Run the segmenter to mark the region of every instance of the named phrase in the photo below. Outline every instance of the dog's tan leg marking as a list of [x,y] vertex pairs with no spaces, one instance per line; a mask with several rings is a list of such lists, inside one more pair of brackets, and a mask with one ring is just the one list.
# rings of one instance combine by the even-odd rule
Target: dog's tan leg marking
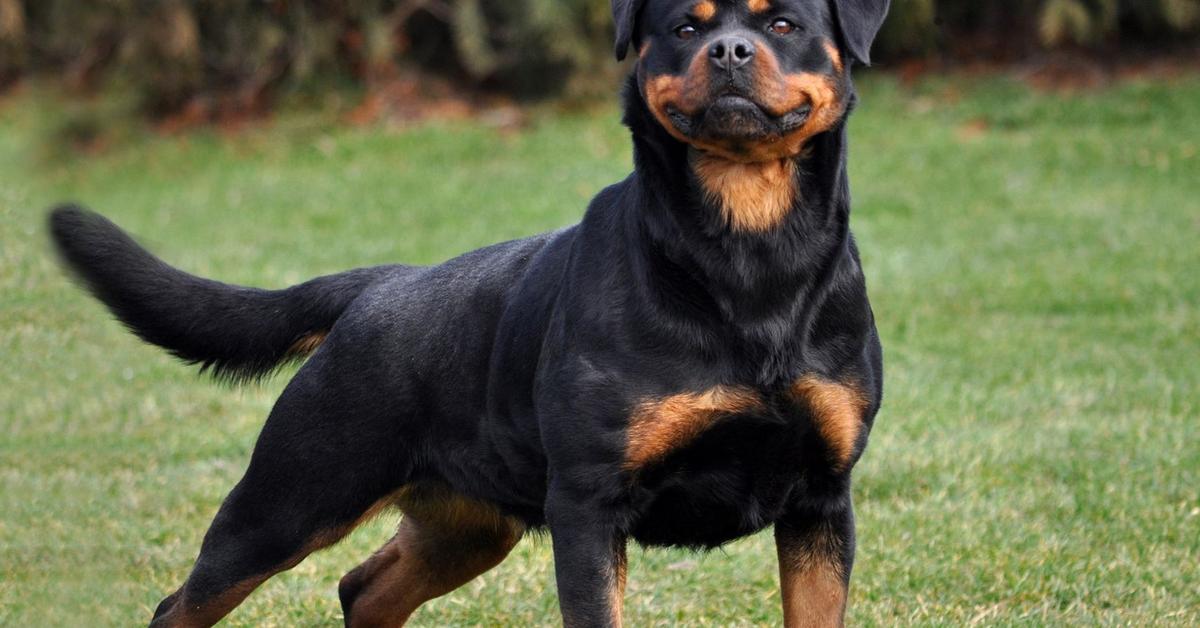
[[[605,574],[608,588],[607,595],[610,608],[609,613],[606,617],[614,628],[620,628],[623,624],[623,605],[626,587],[627,575],[627,555],[625,539],[618,539],[614,541],[611,566],[613,571]],[[563,616],[563,628],[572,628],[576,626],[595,626],[599,617]]]
[[377,627],[402,626],[423,603],[453,591],[502,562],[523,535],[524,527],[514,519],[504,516],[491,506],[438,489],[413,489],[401,498],[401,508],[405,513],[395,536],[369,559],[344,577],[340,586],[349,626]]
[[621,541],[619,545],[616,549],[617,554],[615,564],[615,572],[613,582],[613,590],[611,594],[611,603],[613,607],[612,613],[617,626],[623,625],[623,604],[626,590],[628,562],[625,542]]
[[779,225],[792,208],[795,198],[795,165],[792,160],[784,159],[753,163],[740,163],[709,154],[702,154],[694,159],[693,168],[707,197],[720,207],[725,220],[732,230],[738,232],[766,232]]
[[794,400],[805,405],[809,411],[817,431],[831,452],[836,470],[844,470],[853,455],[863,424],[863,418],[869,403],[856,385],[830,381],[814,375],[806,375],[793,384],[790,392]]
[[584,626],[609,625],[613,628],[620,628],[624,625],[623,610],[623,604],[626,587],[627,566],[626,543],[624,539],[619,539],[613,547],[612,571],[604,574],[608,589],[606,593],[609,606],[608,614],[602,616],[598,613],[590,615],[564,610],[563,623],[564,628],[574,628]]
[[805,531],[798,531],[783,525],[777,525],[775,531],[785,628],[827,628],[843,626],[847,600],[848,582],[839,558],[842,552],[841,540],[824,525]]
[[384,510],[395,505],[399,493],[394,493],[378,501],[351,523],[318,532],[293,556],[267,573],[257,575],[237,583],[204,600],[189,600],[185,593],[177,592],[178,597],[164,614],[154,620],[153,625],[175,628],[200,628],[214,625],[244,601],[255,589],[274,575],[292,569],[312,553],[335,544],[364,522],[377,516]]
[[162,615],[154,619],[151,625],[156,628],[160,626],[174,628],[206,628],[214,625],[234,609],[259,586],[268,579],[270,575],[264,575],[245,580],[201,602],[187,600],[179,590],[172,596],[174,600],[171,608]]
[[729,415],[764,407],[763,401],[758,394],[748,389],[719,386],[703,392],[678,394],[664,398],[644,401],[637,406],[632,414],[628,431],[624,468],[628,471],[634,471],[664,458],[671,452],[689,443],[719,420]]

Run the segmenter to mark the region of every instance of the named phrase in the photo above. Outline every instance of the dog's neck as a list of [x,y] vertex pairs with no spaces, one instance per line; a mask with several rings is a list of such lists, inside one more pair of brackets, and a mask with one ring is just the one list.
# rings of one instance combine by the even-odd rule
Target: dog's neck
[[795,342],[788,334],[804,334],[805,321],[831,277],[852,250],[848,225],[849,207],[844,120],[829,131],[813,137],[801,156],[777,162],[741,164],[702,154],[668,134],[648,110],[633,81],[625,93],[625,123],[632,131],[637,174],[631,181],[638,202],[628,204],[624,224],[640,247],[633,257],[635,271],[643,275],[647,302],[667,301],[660,310],[668,313],[686,311],[699,326],[724,328],[744,342],[774,344]]

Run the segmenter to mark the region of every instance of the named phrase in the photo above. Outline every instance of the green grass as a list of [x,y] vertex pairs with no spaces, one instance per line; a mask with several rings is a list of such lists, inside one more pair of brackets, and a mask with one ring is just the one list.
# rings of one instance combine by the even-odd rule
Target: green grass
[[[854,220],[887,353],[887,398],[855,485],[861,538],[849,619],[856,625],[1200,624],[1200,313],[1200,79],[1127,85],[1073,96],[1038,95],[1005,80],[930,81],[910,89],[878,77],[862,84],[864,101],[853,121]],[[574,114],[535,113],[530,129],[510,135],[475,124],[404,129],[340,127],[324,113],[291,113],[233,138],[205,131],[176,138],[137,134],[98,157],[71,156],[46,148],[42,139],[64,116],[60,102],[34,89],[0,103],[0,625],[128,625],[146,620],[159,598],[183,580],[218,502],[241,474],[258,430],[285,377],[263,387],[234,390],[211,384],[130,336],[59,273],[45,242],[42,210],[55,200],[79,199],[104,212],[183,269],[234,282],[276,287],[348,267],[396,261],[434,262],[481,245],[572,223],[594,193],[629,170],[628,139],[613,108]],[[770,625],[780,623],[770,535],[760,535],[706,556],[660,551],[632,552],[627,610],[630,625]],[[558,622],[549,543],[537,538],[526,541],[502,567],[418,613],[417,625],[548,625]],[[395,517],[378,521],[264,586],[228,619],[229,625],[336,625],[336,580],[387,538]]]

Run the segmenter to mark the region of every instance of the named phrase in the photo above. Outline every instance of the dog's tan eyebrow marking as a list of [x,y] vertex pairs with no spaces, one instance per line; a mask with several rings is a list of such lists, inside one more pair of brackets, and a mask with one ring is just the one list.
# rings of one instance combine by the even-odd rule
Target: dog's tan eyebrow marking
[[762,13],[767,11],[771,8],[771,4],[769,0],[748,0],[747,5],[751,12],[756,13]]
[[710,21],[716,16],[717,10],[716,3],[712,0],[702,0],[692,7],[692,15],[697,19],[704,22]]

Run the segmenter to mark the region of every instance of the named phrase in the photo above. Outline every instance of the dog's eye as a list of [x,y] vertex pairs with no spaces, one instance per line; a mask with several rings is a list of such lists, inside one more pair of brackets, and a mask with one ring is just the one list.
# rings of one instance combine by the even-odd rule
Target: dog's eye
[[780,35],[786,35],[791,33],[796,29],[796,25],[785,19],[777,19],[771,23],[769,30],[774,33]]
[[696,36],[698,32],[696,28],[690,25],[684,25],[677,28],[675,31],[677,37],[683,40],[689,40]]

